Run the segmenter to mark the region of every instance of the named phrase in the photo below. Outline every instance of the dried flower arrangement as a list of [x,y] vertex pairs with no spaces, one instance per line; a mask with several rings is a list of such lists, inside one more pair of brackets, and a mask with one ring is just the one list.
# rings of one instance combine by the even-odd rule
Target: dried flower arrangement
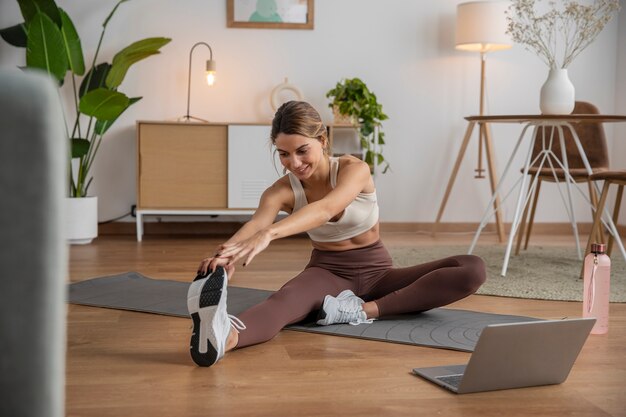
[[572,62],[597,36],[620,8],[618,0],[594,0],[588,5],[568,0],[560,2],[562,8],[557,8],[557,2],[553,0],[547,2],[549,9],[543,14],[539,14],[536,8],[542,0],[512,0],[506,12],[508,25],[506,33],[510,35],[514,42],[523,44],[526,49],[537,54],[541,60],[552,69],[567,68]]

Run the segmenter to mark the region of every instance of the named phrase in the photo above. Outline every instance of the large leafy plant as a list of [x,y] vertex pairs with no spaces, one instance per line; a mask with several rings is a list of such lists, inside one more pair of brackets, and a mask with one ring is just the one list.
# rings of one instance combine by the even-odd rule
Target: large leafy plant
[[[17,0],[24,19],[23,23],[0,30],[1,37],[13,46],[25,48],[26,60],[26,68],[44,70],[58,82],[60,88],[71,89],[73,108],[65,112],[67,136],[71,143],[71,159],[77,160],[76,164],[69,163],[69,197],[86,197],[93,178],[89,174],[104,135],[111,126],[126,109],[141,99],[141,97],[130,98],[118,90],[128,70],[133,64],[150,56],[160,53],[160,49],[172,39],[160,37],[148,38],[135,42],[118,52],[113,58],[111,63],[105,62],[97,63],[98,56],[108,23],[120,5],[127,0],[120,0],[115,6],[103,23],[100,38],[90,66],[86,70],[80,38],[71,19],[65,11],[57,6],[54,0]],[[79,87],[76,78],[82,76],[82,80]],[[73,123],[68,124],[68,119],[73,119]],[[65,77],[70,73],[67,84]]]
[[[382,173],[386,173],[390,166],[382,154],[382,147],[385,143],[385,135],[382,129],[382,121],[389,118],[383,111],[382,105],[378,103],[376,95],[370,91],[365,83],[357,77],[351,79],[344,79],[337,83],[335,87],[327,92],[326,97],[331,99],[330,107],[335,109],[342,115],[349,117],[353,122],[358,131],[361,145],[365,152],[365,160],[372,168],[374,164],[384,166]],[[376,136],[376,129],[379,130]]]

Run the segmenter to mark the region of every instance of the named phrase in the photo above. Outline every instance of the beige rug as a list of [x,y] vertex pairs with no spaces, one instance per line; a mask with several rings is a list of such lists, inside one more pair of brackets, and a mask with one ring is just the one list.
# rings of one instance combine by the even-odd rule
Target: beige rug
[[[582,263],[576,258],[575,248],[533,246],[518,256],[511,256],[506,277],[500,275],[506,247],[497,245],[491,246],[480,246],[473,253],[482,257],[487,265],[488,280],[478,292],[478,294],[520,298],[571,301],[582,301],[583,283],[579,276]],[[408,266],[448,256],[467,253],[468,246],[430,246],[422,248],[389,247],[396,266]],[[611,302],[626,302],[626,264],[618,251],[614,251],[611,261]]]

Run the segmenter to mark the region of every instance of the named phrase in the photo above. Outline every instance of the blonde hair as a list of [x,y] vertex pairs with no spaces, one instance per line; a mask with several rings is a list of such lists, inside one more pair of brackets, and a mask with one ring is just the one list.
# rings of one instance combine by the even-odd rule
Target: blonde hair
[[325,154],[329,155],[329,149],[328,132],[319,114],[309,103],[301,101],[288,101],[280,106],[276,112],[273,120],[270,138],[273,145],[275,145],[275,140],[280,133],[287,134],[295,134],[318,140],[322,144]]

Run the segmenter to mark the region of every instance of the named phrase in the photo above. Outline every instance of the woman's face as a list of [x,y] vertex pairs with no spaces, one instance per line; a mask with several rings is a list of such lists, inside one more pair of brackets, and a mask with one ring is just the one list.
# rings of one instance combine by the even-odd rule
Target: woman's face
[[316,139],[294,134],[289,134],[279,133],[274,142],[282,164],[285,168],[293,173],[298,179],[303,180],[311,177],[324,159],[323,147],[321,141]]

